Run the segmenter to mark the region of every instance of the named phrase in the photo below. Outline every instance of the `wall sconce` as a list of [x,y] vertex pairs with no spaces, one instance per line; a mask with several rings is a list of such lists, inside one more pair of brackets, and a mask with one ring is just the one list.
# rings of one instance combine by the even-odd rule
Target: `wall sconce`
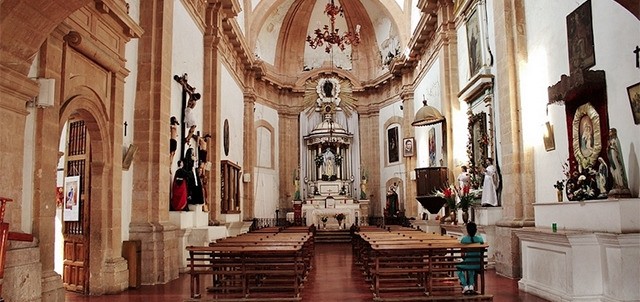
[[554,133],[553,124],[552,126],[548,120],[544,125],[543,132],[543,138],[545,150],[548,152],[554,150],[555,150],[555,144]]

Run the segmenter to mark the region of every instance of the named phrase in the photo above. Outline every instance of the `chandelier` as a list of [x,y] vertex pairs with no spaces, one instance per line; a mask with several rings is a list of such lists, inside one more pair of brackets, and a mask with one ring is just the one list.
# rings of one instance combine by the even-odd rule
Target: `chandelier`
[[344,33],[344,35],[340,36],[339,29],[335,28],[335,19],[337,15],[343,16],[344,12],[343,8],[334,4],[334,0],[330,0],[332,1],[326,5],[324,13],[328,15],[330,19],[330,26],[325,24],[322,29],[318,28],[314,30],[315,37],[307,36],[306,40],[311,48],[314,49],[325,44],[325,52],[330,53],[332,46],[335,45],[341,49],[339,50],[344,50],[346,45],[357,45],[360,41],[360,37],[359,33],[360,29],[360,25],[356,25],[355,33],[349,32]]

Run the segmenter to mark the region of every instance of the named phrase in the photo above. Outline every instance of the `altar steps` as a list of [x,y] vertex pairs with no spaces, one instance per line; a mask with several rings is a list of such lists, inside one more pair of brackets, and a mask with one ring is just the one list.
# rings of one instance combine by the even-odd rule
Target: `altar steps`
[[351,243],[351,235],[349,230],[328,229],[324,230],[320,229],[316,231],[314,238],[315,243]]

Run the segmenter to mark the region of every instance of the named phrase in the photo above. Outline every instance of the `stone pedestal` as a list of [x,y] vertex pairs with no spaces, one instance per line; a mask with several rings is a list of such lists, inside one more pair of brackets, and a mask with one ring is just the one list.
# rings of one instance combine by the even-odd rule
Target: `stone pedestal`
[[640,301],[640,293],[637,280],[640,280],[640,234],[614,234],[596,233],[581,231],[560,231],[553,233],[549,228],[525,228],[516,232],[520,239],[522,250],[522,277],[518,284],[521,289],[552,301]]
[[547,203],[534,203],[535,219],[535,226],[539,228],[551,228],[552,223],[557,223],[558,230],[574,230],[593,231],[613,233],[636,233],[640,232],[640,199],[638,198],[630,199],[618,199],[592,200],[580,202],[567,202],[559,203],[555,202]]

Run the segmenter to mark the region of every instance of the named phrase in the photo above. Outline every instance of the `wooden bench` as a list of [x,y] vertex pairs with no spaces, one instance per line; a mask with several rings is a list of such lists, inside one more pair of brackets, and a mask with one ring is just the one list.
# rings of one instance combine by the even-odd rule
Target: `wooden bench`
[[191,298],[196,299],[201,298],[200,287],[201,282],[200,275],[212,275],[212,286],[207,289],[222,298],[217,300],[236,299],[262,301],[273,299],[280,301],[295,301],[300,300],[300,290],[307,274],[311,267],[311,258],[313,254],[313,234],[306,232],[291,232],[283,233],[262,232],[245,234],[235,237],[225,238],[212,243],[208,246],[191,246],[186,249],[189,251],[188,266],[191,284]]
[[[479,257],[464,262],[466,269],[476,271],[477,284],[480,295],[475,297],[480,300],[492,299],[489,296],[485,297],[484,270],[486,263],[486,244],[461,244],[454,236],[443,236],[439,234],[431,234],[404,229],[382,232],[375,229],[361,230],[354,235],[354,259],[361,264],[367,279],[371,282],[375,300],[382,301],[386,300],[391,301],[406,299],[422,299],[426,297],[452,297],[463,298],[457,274],[457,270],[466,270],[458,265],[463,261],[465,253],[470,252],[478,253]],[[394,292],[393,298],[385,297],[385,292]]]

